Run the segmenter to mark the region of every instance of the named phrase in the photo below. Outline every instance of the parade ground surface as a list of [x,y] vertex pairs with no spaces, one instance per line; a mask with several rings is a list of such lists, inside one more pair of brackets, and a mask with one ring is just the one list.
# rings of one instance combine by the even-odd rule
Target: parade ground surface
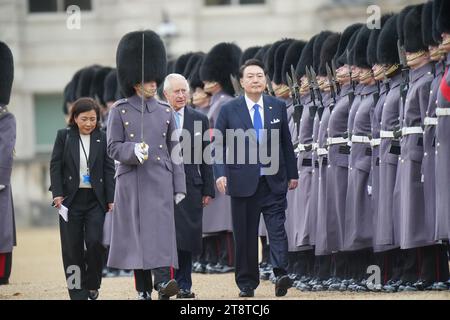
[[[51,229],[19,229],[17,233],[18,246],[14,249],[12,274],[9,285],[0,287],[0,300],[8,299],[27,300],[53,300],[68,299],[63,272],[58,228]],[[397,299],[405,300],[428,299],[450,300],[450,291],[438,292],[397,293],[393,294],[379,293],[367,293],[301,292],[293,287],[283,299],[334,300],[350,299],[348,300]],[[234,282],[234,273],[222,275],[193,275],[193,290],[197,295],[198,300],[231,300],[238,299],[238,290]],[[103,279],[100,295],[100,299],[116,299],[133,300],[137,297],[134,288],[134,279],[129,277]],[[274,292],[274,285],[267,281],[262,281],[255,293],[255,299],[275,299]],[[154,292],[152,299],[158,298]]]

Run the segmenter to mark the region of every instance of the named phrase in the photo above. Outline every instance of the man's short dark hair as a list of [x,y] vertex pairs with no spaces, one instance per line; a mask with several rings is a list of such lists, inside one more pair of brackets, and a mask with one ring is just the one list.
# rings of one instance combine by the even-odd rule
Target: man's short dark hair
[[245,62],[240,68],[239,71],[239,75],[240,79],[242,79],[244,74],[245,69],[250,66],[257,66],[261,68],[264,72],[265,75],[266,73],[265,67],[264,65],[260,60],[256,59],[250,59],[246,61]]

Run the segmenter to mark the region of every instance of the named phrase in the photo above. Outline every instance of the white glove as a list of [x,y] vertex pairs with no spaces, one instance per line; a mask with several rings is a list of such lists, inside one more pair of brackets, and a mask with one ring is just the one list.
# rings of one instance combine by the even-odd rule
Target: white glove
[[141,143],[136,143],[134,148],[134,152],[137,158],[141,164],[143,163],[145,159],[148,154],[148,145],[145,145],[145,148],[143,148]]
[[368,185],[367,187],[367,191],[369,196],[372,196],[372,186]]
[[5,185],[0,185],[0,191],[4,190],[6,187]]
[[185,194],[181,193],[177,193],[176,195],[175,193],[174,200],[177,206],[185,197]]

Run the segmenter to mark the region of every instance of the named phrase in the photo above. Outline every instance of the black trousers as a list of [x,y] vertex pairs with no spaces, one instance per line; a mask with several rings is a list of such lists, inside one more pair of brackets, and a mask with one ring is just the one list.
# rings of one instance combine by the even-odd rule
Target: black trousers
[[372,248],[368,249],[364,249],[348,252],[347,251],[348,259],[348,276],[353,279],[360,281],[368,277],[367,271],[367,267],[375,263],[374,260]]
[[12,252],[8,252],[10,253],[0,253],[0,285],[7,284],[9,283],[9,278],[11,273],[12,261]]
[[[69,291],[70,298],[74,300],[87,299],[88,290],[95,290],[100,288],[102,276],[102,271],[105,249],[102,244],[103,227],[105,215],[92,189],[79,189],[69,209],[68,222],[65,222],[60,216],[60,231],[63,263]],[[74,286],[77,282],[75,278],[79,269],[81,280],[80,282],[81,286]]]
[[332,274],[336,277],[342,279],[349,279],[348,274],[348,254],[345,252],[337,252],[332,255]]
[[332,255],[324,255],[320,256],[315,256],[315,267],[314,267],[316,271],[315,276],[321,280],[328,280],[332,275]]
[[175,274],[175,278],[178,284],[180,289],[190,291],[192,286],[192,252],[186,251],[178,250],[178,261],[179,269],[176,270]]
[[380,267],[381,275],[381,283],[386,284],[389,280],[398,281],[401,277],[402,262],[402,258],[401,253],[399,248],[386,251],[374,253],[375,264]]
[[[164,282],[171,280],[172,276],[170,267],[161,267],[163,268],[158,268],[151,270],[134,270],[135,284],[136,291],[143,292],[151,292],[153,288],[158,291],[158,285]],[[153,287],[152,275],[152,271],[155,278],[154,281],[154,285]]]
[[260,236],[260,239],[262,247],[262,254],[261,263],[269,263],[270,265],[270,247],[266,236]]
[[224,231],[225,232],[220,232],[218,242],[218,262],[222,265],[234,266],[234,249],[233,234],[232,232]]
[[256,193],[250,197],[231,197],[232,218],[235,244],[235,264],[236,268],[235,279],[238,286],[241,290],[256,289],[259,284],[258,251],[258,237],[259,221],[261,213],[263,213],[270,243],[270,259],[275,276],[285,275],[287,273],[288,261],[287,255],[288,251],[288,245],[286,232],[284,224],[286,219],[285,212],[287,205],[286,194],[277,195],[272,193],[265,178],[261,176]]
[[449,278],[449,268],[447,254],[445,245],[438,244],[419,248],[420,275],[420,279],[430,282],[446,282]]

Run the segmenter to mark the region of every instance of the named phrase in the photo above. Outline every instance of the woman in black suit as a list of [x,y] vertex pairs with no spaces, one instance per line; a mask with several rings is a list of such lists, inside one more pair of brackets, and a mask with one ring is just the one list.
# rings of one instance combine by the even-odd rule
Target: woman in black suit
[[69,293],[71,299],[97,299],[101,281],[104,252],[102,241],[103,226],[106,212],[112,212],[114,197],[114,161],[107,155],[106,146],[106,134],[100,130],[100,108],[95,100],[88,98],[81,98],[75,102],[71,110],[68,128],[58,131],[50,163],[51,189],[53,196],[53,205],[58,209],[64,207],[68,208],[68,222],[60,216],[60,230],[63,262]]

